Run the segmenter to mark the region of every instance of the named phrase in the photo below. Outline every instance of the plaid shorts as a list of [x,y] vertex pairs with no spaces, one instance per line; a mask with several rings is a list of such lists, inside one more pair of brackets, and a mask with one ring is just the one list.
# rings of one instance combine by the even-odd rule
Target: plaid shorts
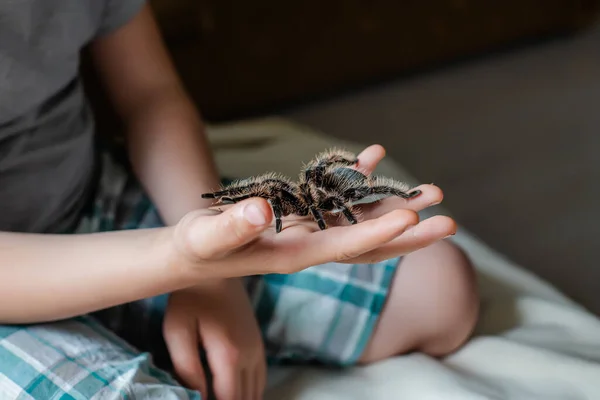
[[[22,326],[0,326],[0,399],[118,399],[131,398],[200,399],[199,393],[184,389],[171,377],[169,357],[161,333],[162,319],[168,294],[119,306],[60,322]],[[383,307],[394,273],[401,259],[395,258],[380,263],[354,265],[331,263],[313,267],[291,275],[248,276],[245,281],[263,336],[269,364],[294,363],[315,363],[332,366],[348,366],[357,362],[369,339]],[[163,224],[157,211],[129,170],[104,153],[95,197],[74,232],[80,233],[157,227]],[[201,348],[198,355],[206,362]]]

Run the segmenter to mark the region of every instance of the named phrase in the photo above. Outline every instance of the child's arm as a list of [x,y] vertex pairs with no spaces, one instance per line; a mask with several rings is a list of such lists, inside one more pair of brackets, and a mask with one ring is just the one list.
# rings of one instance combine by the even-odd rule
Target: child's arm
[[[407,210],[388,213],[357,225],[320,231],[313,224],[293,226],[276,236],[269,229],[273,217],[269,204],[261,199],[249,199],[221,213],[202,210],[189,213],[176,226],[149,230],[132,230],[82,235],[57,235],[27,234],[0,232],[0,324],[42,322],[80,315],[111,306],[189,287],[208,281],[259,274],[278,273],[291,273],[325,262],[340,261],[349,263],[381,260],[393,254],[404,254],[428,245],[447,235],[448,225],[442,221],[437,222],[438,229],[427,228],[428,233],[415,237],[410,235],[390,241],[416,222],[416,214]],[[258,206],[252,219],[247,219],[248,205]],[[424,193],[434,194],[433,187]]]
[[0,323],[21,323],[40,322],[66,318],[184,287],[189,276],[168,263],[170,241],[169,234],[170,228],[144,231],[127,231],[85,235],[49,235],[0,232]]
[[210,205],[210,201],[201,199],[201,194],[216,189],[219,184],[218,175],[199,114],[185,92],[166,51],[147,4],[130,22],[116,31],[98,39],[90,47],[92,58],[111,101],[125,124],[130,159],[135,172],[156,205],[165,222],[169,225],[175,224],[187,212]]
[[[245,204],[239,204],[222,214],[205,210],[189,213],[175,227],[85,234],[61,235],[0,232],[0,323],[34,323],[66,318],[196,285],[202,282],[254,274],[264,269],[264,261],[257,257],[241,259],[244,253],[236,250],[257,238],[271,223],[271,209],[265,201],[253,199]],[[271,254],[283,256],[291,251],[275,246],[270,249]],[[254,209],[254,221],[261,220],[262,224],[254,222],[247,217],[249,209]]]

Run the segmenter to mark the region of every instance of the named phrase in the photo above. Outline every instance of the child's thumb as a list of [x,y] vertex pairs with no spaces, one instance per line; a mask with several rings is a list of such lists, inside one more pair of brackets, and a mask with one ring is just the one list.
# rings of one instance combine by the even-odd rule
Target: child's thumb
[[190,224],[188,237],[192,242],[190,244],[194,251],[196,257],[207,260],[213,260],[221,258],[257,238],[272,223],[272,212],[268,202],[260,198],[251,198],[235,205],[222,213],[215,216],[198,218]]

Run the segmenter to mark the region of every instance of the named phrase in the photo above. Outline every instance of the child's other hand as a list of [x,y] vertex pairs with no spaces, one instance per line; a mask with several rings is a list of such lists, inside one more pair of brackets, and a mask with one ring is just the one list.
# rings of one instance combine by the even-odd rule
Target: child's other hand
[[212,375],[213,390],[217,400],[262,400],[266,381],[266,364],[263,344],[259,328],[248,297],[239,278],[216,282],[210,282],[171,294],[164,321],[163,332],[175,371],[182,383],[188,387],[201,392],[203,397],[208,396],[206,377],[199,355],[199,342],[206,351],[207,359]]

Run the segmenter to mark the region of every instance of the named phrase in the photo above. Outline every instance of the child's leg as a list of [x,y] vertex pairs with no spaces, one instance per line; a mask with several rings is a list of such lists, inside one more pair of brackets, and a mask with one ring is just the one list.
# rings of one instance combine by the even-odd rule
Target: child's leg
[[89,317],[81,317],[53,323],[23,326],[0,326],[0,399],[7,399],[101,399],[117,399],[155,398],[175,400],[194,399],[200,400],[200,394],[185,389],[166,373],[154,367],[148,353],[142,353],[134,349],[121,339]]
[[474,272],[471,263],[462,251],[450,242],[443,241],[406,256],[402,262],[396,274],[385,306],[373,334],[360,359],[361,363],[375,362],[396,355],[413,351],[420,351],[433,356],[444,356],[454,351],[466,341],[472,332],[477,320],[479,305]]
[[271,362],[318,362],[336,366],[344,366],[372,362],[412,351],[421,351],[431,355],[442,356],[454,350],[467,339],[475,324],[478,311],[478,301],[474,276],[471,265],[459,249],[446,240],[404,257],[370,265],[351,265],[332,263],[314,267],[291,275],[269,275],[254,279],[250,288],[258,319],[264,334],[268,355]]

